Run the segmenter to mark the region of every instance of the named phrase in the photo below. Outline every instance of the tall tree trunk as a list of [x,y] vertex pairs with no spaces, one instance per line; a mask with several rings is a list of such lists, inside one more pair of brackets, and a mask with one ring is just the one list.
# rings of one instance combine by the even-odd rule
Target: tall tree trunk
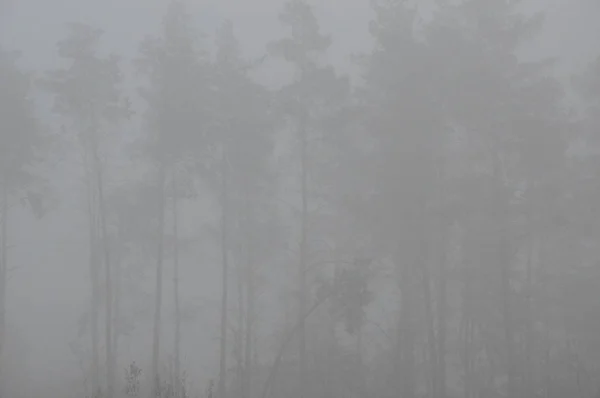
[[[425,309],[425,316],[427,340],[427,348],[429,379],[429,392],[433,398],[437,396],[438,377],[437,376],[438,364],[436,343],[435,322],[433,310],[432,283],[430,264],[431,257],[427,255],[432,250],[428,235],[428,223],[429,219],[426,206],[427,198],[425,191],[421,188],[419,193],[418,210],[418,215],[415,231],[417,240],[417,247],[416,260],[414,266],[414,272],[420,271],[420,275],[415,275],[415,277],[420,277],[422,287]],[[410,300],[407,304],[412,307],[416,297],[412,296]],[[415,320],[411,318],[411,323]]]
[[89,173],[89,169],[86,165],[86,170],[88,174],[87,182],[88,206],[89,238],[89,254],[90,280],[91,288],[90,317],[92,357],[91,370],[91,377],[92,397],[96,398],[100,394],[99,375],[99,333],[98,329],[99,317],[99,293],[98,256],[98,227],[96,211],[96,197]]
[[[5,333],[6,329],[6,305],[7,291],[8,249],[8,218],[9,214],[8,193],[8,178],[4,177],[1,189],[2,189],[0,221],[1,225],[0,248],[0,370],[2,363],[2,358],[6,337]],[[0,395],[3,393],[0,389]]]
[[415,350],[414,309],[414,274],[413,265],[402,264],[402,258],[397,258],[396,266],[399,267],[400,287],[400,297],[401,303],[398,330],[399,370],[398,380],[399,384],[398,389],[400,398],[414,398],[416,385],[415,380]]
[[501,287],[502,313],[507,359],[506,365],[507,383],[507,398],[516,398],[517,391],[516,384],[516,367],[514,347],[514,328],[512,316],[511,299],[510,274],[511,262],[510,248],[508,238],[508,225],[509,209],[503,179],[502,180],[501,160],[497,159],[494,166],[494,181],[496,185],[494,194],[496,199],[494,213],[496,217],[495,222],[499,223],[499,228],[497,260],[500,271]]
[[514,332],[510,301],[511,300],[509,272],[509,259],[506,254],[507,248],[507,238],[503,236],[500,243],[501,250],[505,254],[501,257],[503,264],[501,264],[501,270],[502,306],[505,339],[507,358],[507,398],[516,398],[516,367],[514,348]]
[[178,196],[176,175],[173,171],[172,182],[173,208],[173,260],[174,270],[173,283],[174,291],[175,319],[174,355],[174,363],[175,381],[174,390],[175,398],[180,398],[181,371],[180,356],[181,334],[181,319],[179,293],[179,253],[178,230]]
[[437,398],[446,398],[446,331],[447,299],[447,280],[446,259],[447,250],[445,237],[447,232],[442,224],[440,227],[440,241],[437,248],[440,250],[439,261],[438,289],[437,308],[437,351],[438,368],[437,375],[438,379],[437,394]]
[[[115,258],[114,293],[113,332],[113,339],[112,360],[111,367],[113,375],[117,367],[119,348],[119,342],[121,331],[121,307],[122,285],[122,254],[119,250]],[[119,222],[119,228],[117,232],[117,242],[121,242],[121,230],[120,219]]]
[[468,316],[464,313],[464,307],[462,313],[461,326],[462,348],[463,374],[464,392],[465,398],[474,398],[474,392],[472,370],[472,323]]
[[474,389],[472,368],[473,338],[473,330],[474,328],[472,316],[472,290],[473,284],[470,263],[470,259],[466,257],[465,246],[469,243],[464,240],[461,243],[461,256],[463,283],[461,294],[461,324],[462,350],[463,372],[464,392],[465,398],[474,398]]
[[[507,367],[506,372],[508,380],[507,393],[507,398],[516,398],[516,394],[517,390],[516,385],[516,374],[515,363],[513,322],[511,314],[510,297],[509,260],[505,254],[503,260],[504,264],[501,265],[500,269],[502,281],[502,315],[504,326],[504,338],[506,342],[506,365]],[[504,248],[503,251],[506,251],[506,243],[501,241],[500,246]],[[502,237],[502,241],[506,241],[506,237]]]
[[306,280],[307,259],[308,207],[308,146],[307,115],[305,110],[303,110],[300,119],[299,131],[301,144],[301,204],[302,208],[301,213],[300,257],[298,274],[299,282],[299,299],[298,320],[300,325],[299,330],[299,360],[300,374],[298,390],[298,394],[299,398],[305,398],[305,390],[307,383],[306,342],[306,335],[305,318],[307,293]]
[[[447,304],[447,283],[446,264],[448,247],[447,240],[447,236],[449,229],[447,226],[447,221],[444,215],[441,215],[436,218],[437,228],[437,240],[436,244],[437,262],[437,288],[436,313],[437,335],[436,343],[437,355],[436,372],[437,382],[434,388],[435,398],[446,398],[446,326]],[[436,162],[435,179],[438,202],[442,208],[446,202],[445,187],[445,177],[444,173],[445,165],[445,149],[443,140],[439,140],[438,144],[434,150],[439,157]]]
[[328,398],[336,398],[334,381],[335,377],[334,370],[336,366],[335,359],[336,340],[335,335],[335,322],[331,319],[327,319],[323,321],[326,323],[326,332],[327,334],[325,340],[326,348],[325,350],[326,354],[323,362],[324,362],[325,367],[323,371],[324,383],[324,391],[322,396]]
[[98,196],[99,219],[99,223],[101,230],[101,237],[105,269],[105,287],[106,291],[105,304],[106,309],[105,325],[106,372],[107,378],[106,398],[113,398],[114,392],[114,370],[111,365],[113,363],[112,354],[112,336],[113,330],[112,323],[113,319],[112,312],[113,302],[111,272],[111,263],[109,241],[107,230],[107,217],[104,197],[103,170],[99,154],[99,149],[97,139],[97,133],[96,110],[93,104],[90,104],[91,127],[90,138],[91,149],[93,158],[93,166],[95,177]]
[[[243,371],[244,381],[243,388],[244,392],[242,398],[248,397],[252,398],[251,389],[253,354],[254,329],[255,315],[255,266],[254,251],[252,245],[250,229],[250,225],[246,225],[247,262],[246,271],[246,317],[245,334],[244,357],[244,373]],[[249,224],[249,219],[254,219],[251,216],[247,197],[245,203],[245,208],[247,224]]]
[[526,321],[525,351],[526,359],[525,379],[524,388],[524,397],[533,397],[535,391],[534,380],[534,357],[534,343],[535,335],[534,330],[533,307],[533,271],[534,263],[537,259],[536,256],[539,245],[538,237],[532,236],[530,249],[526,265],[526,314],[527,312]]
[[438,376],[437,372],[439,363],[438,361],[437,354],[436,339],[431,286],[431,279],[429,265],[426,259],[427,246],[424,233],[421,236],[421,247],[420,261],[418,262],[418,266],[422,271],[421,279],[425,304],[425,312],[427,332],[428,359],[430,376],[429,380],[430,384],[430,392],[433,397],[437,397],[437,388],[439,384]]
[[109,241],[107,230],[107,221],[103,187],[103,180],[101,168],[97,152],[95,152],[96,164],[96,172],[98,192],[98,197],[100,213],[101,236],[103,252],[105,276],[106,300],[105,305],[106,309],[105,330],[106,362],[107,381],[106,394],[106,398],[113,398],[114,392],[114,370],[112,367],[113,362],[112,343],[112,339],[113,329],[112,324],[113,320],[112,309],[114,304],[113,301],[111,271],[111,263]]
[[366,379],[364,371],[363,348],[363,329],[362,325],[356,330],[356,348],[358,377],[359,393],[359,398],[367,398],[367,390]]
[[[245,360],[244,356],[245,352],[244,341],[245,320],[246,318],[244,304],[245,299],[244,294],[244,283],[246,268],[242,266],[242,261],[238,261],[236,264],[237,268],[237,297],[238,301],[237,322],[238,328],[235,336],[236,368],[236,379],[239,397],[246,398],[245,381],[245,377],[246,373],[244,368],[245,364]],[[242,255],[240,252],[240,259]]]
[[[252,398],[251,389],[251,385],[253,365],[253,352],[254,354],[253,346],[255,336],[254,335],[254,284],[253,277],[249,275],[248,285],[246,291],[247,308],[246,309],[246,324],[245,328],[244,357],[244,397],[248,398]],[[249,273],[254,272],[250,268]]]
[[446,398],[446,386],[447,382],[446,369],[446,340],[447,288],[447,278],[445,260],[443,258],[440,267],[440,272],[438,300],[438,336],[437,345],[438,353],[437,357],[438,361],[438,370],[437,375],[439,384],[437,389],[438,393],[438,398]]
[[157,398],[160,394],[159,358],[160,352],[161,311],[162,307],[162,288],[164,245],[165,202],[165,182],[166,166],[162,160],[159,168],[157,185],[158,211],[158,232],[156,272],[155,301],[155,306],[153,330],[153,341],[151,378],[152,383],[151,398]]
[[220,342],[220,363],[218,393],[218,398],[226,398],[226,377],[227,367],[226,363],[227,351],[227,334],[228,282],[228,214],[228,170],[227,159],[225,155],[225,149],[223,148],[221,171],[222,195],[221,234],[222,264],[222,286],[221,309]]

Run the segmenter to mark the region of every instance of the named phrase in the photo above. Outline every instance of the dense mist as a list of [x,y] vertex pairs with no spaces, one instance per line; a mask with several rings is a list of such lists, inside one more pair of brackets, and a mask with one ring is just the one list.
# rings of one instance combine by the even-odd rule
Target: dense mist
[[600,398],[600,116],[600,3],[591,0],[0,0],[0,398]]

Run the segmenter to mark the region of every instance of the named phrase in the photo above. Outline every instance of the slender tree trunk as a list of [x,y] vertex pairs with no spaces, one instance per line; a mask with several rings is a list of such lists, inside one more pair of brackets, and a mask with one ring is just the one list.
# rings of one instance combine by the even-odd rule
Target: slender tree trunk
[[415,398],[415,345],[414,316],[414,278],[412,266],[408,266],[401,263],[401,260],[397,260],[397,266],[400,267],[400,287],[401,305],[398,329],[399,371],[398,379],[399,385],[399,394],[401,398]]
[[472,316],[472,288],[473,284],[470,264],[470,260],[465,256],[465,245],[468,243],[464,240],[461,244],[461,255],[463,282],[461,296],[461,324],[463,372],[464,392],[465,398],[474,398],[474,391],[472,369],[473,337],[473,328],[474,328]]
[[[514,346],[514,341],[513,322],[511,314],[510,299],[509,259],[504,254],[501,269],[502,297],[502,305],[504,329],[507,358],[507,376],[508,380],[507,393],[507,398],[516,398],[516,376]],[[502,237],[500,245],[503,251],[507,250],[506,247],[506,237]]]
[[524,396],[527,397],[533,397],[535,391],[533,371],[534,365],[534,343],[535,335],[534,330],[533,307],[533,272],[534,262],[536,259],[536,255],[538,248],[538,241],[537,237],[532,236],[531,246],[526,265],[526,305],[527,319],[525,343],[526,367],[525,371]]
[[107,381],[106,398],[113,398],[114,392],[114,370],[111,365],[113,363],[112,354],[112,337],[113,329],[112,325],[113,317],[112,313],[113,303],[111,272],[111,263],[109,241],[107,230],[107,217],[104,196],[104,192],[102,166],[100,159],[97,138],[97,133],[96,112],[93,104],[90,104],[91,127],[90,140],[91,148],[93,159],[93,168],[95,176],[97,192],[98,193],[99,223],[101,230],[101,237],[105,269],[105,286],[106,290],[105,305],[106,309],[105,332],[106,366]]
[[220,363],[218,393],[218,398],[226,398],[226,375],[227,367],[226,363],[227,351],[227,310],[228,306],[227,302],[228,298],[228,230],[228,184],[227,159],[225,155],[225,150],[223,147],[222,163],[221,167],[222,189],[221,239],[222,259],[222,286],[221,309],[220,351]]
[[[92,397],[96,398],[99,394],[99,333],[98,329],[99,317],[99,293],[98,256],[98,232],[96,210],[96,199],[95,190],[92,186],[91,179],[88,174],[87,182],[88,204],[89,238],[89,254],[90,278],[91,288],[90,317],[92,357],[91,372],[91,379]],[[85,169],[89,172],[87,165]]]
[[158,232],[156,272],[155,301],[155,308],[153,330],[152,373],[151,372],[152,384],[152,393],[151,398],[159,397],[160,393],[159,359],[160,351],[161,310],[162,308],[162,288],[164,245],[165,202],[165,175],[166,173],[164,161],[160,161],[157,185],[158,211]]
[[175,317],[174,358],[175,383],[174,388],[175,398],[180,398],[181,371],[180,356],[181,334],[181,319],[179,293],[179,253],[178,230],[178,197],[177,184],[175,172],[173,172],[172,181],[173,209],[173,254],[174,274],[173,281],[174,293]]
[[[428,358],[430,377],[430,392],[433,397],[437,397],[437,388],[439,384],[437,371],[439,365],[437,356],[436,339],[434,319],[431,286],[431,279],[429,265],[425,258],[425,254],[427,251],[426,243],[422,241],[421,258],[418,264],[419,267],[422,271],[421,279],[425,304],[425,310],[427,333]],[[425,237],[423,233],[421,239],[424,241]]]
[[300,249],[300,258],[298,274],[299,282],[299,305],[298,314],[300,327],[299,328],[299,360],[300,374],[298,390],[299,398],[305,398],[305,390],[307,383],[306,342],[306,330],[305,323],[306,301],[307,295],[306,288],[307,249],[308,217],[308,144],[307,116],[304,109],[301,116],[300,121],[301,160],[301,226]]
[[366,380],[364,372],[363,347],[363,328],[359,327],[356,332],[356,347],[357,361],[359,392],[359,398],[367,398],[367,391]]
[[[254,348],[252,351],[253,355],[252,358],[252,362],[253,368],[257,368],[256,367],[259,363],[258,349]],[[253,338],[253,347],[258,347],[258,334],[256,333],[254,333]]]
[[439,244],[440,256],[439,265],[438,288],[437,311],[437,351],[438,368],[437,375],[438,379],[437,394],[437,398],[446,398],[446,363],[445,359],[446,355],[446,330],[447,300],[447,281],[446,258],[446,252],[445,229],[441,225],[440,230],[441,239]]
[[[544,394],[545,398],[550,398],[551,396],[552,375],[552,371],[550,370],[551,358],[551,344],[549,336],[549,332],[547,329],[545,332],[546,336],[545,341],[546,346],[544,351],[545,351],[544,355],[545,359],[544,364]],[[596,398],[600,398],[600,391],[599,391]]]
[[462,351],[463,373],[463,378],[464,394],[465,398],[473,398],[472,390],[471,363],[471,324],[463,309],[461,317],[462,317],[461,321],[460,332],[462,341]]
[[[427,199],[425,192],[419,192],[418,211],[418,217],[416,220],[417,225],[415,233],[418,240],[417,254],[414,271],[420,271],[420,279],[422,287],[425,309],[425,319],[426,325],[429,380],[429,391],[432,397],[437,397],[438,376],[437,378],[438,363],[436,343],[435,322],[433,310],[432,286],[432,281],[430,267],[430,259],[428,255],[431,249],[428,237],[427,228],[429,218],[425,206]],[[413,296],[407,301],[403,300],[403,307],[405,303],[412,308],[415,296]],[[411,317],[410,324],[414,321]],[[409,322],[405,318],[404,322]]]
[[499,231],[497,259],[499,263],[501,284],[501,293],[504,335],[506,347],[507,361],[506,365],[507,383],[507,398],[516,398],[517,391],[516,384],[516,366],[514,348],[514,331],[511,304],[510,270],[511,266],[511,257],[509,252],[510,248],[508,240],[508,205],[504,190],[504,183],[502,182],[500,165],[498,160],[494,168],[494,177],[496,186],[496,190],[495,194],[496,200],[494,212],[497,217],[495,221],[500,225]]
[[[116,255],[115,261],[114,294],[113,339],[112,360],[111,367],[113,375],[117,367],[119,348],[119,341],[121,330],[121,325],[120,321],[121,317],[122,273],[122,255],[120,252]],[[121,242],[121,235],[120,220],[119,223],[119,229],[117,233],[117,242]]]
[[[244,357],[244,371],[243,398],[249,397],[252,398],[251,390],[253,345],[254,335],[255,309],[255,275],[253,250],[249,225],[247,225],[247,235],[246,233],[247,249],[246,286],[246,315]],[[250,214],[250,210],[248,205],[248,201],[246,198],[246,219],[253,219]]]
[[446,398],[446,386],[447,382],[446,369],[446,335],[447,291],[447,279],[445,265],[445,261],[441,265],[441,271],[439,283],[438,322],[438,341],[437,345],[438,353],[437,357],[438,359],[438,373],[437,371],[439,385],[438,388],[438,398]]
[[[6,338],[5,334],[6,328],[6,308],[7,286],[8,254],[8,218],[9,214],[8,195],[8,180],[5,176],[1,189],[2,189],[0,221],[1,225],[0,248],[0,360],[1,362]],[[2,392],[0,389],[0,395]]]
[[106,297],[105,308],[106,306],[105,333],[107,384],[106,393],[106,398],[113,398],[114,392],[114,370],[112,367],[113,362],[112,343],[112,339],[113,329],[112,324],[113,320],[112,309],[114,304],[112,290],[111,263],[109,241],[107,230],[107,221],[103,187],[103,181],[101,169],[97,152],[95,153],[96,163],[96,170],[100,215],[101,235],[104,261]]
[[325,367],[323,371],[324,375],[324,392],[322,396],[328,398],[335,398],[334,371],[336,364],[334,360],[335,356],[335,346],[336,342],[335,333],[335,322],[331,319],[327,319],[325,320],[327,331],[325,357],[324,359]]
[[[436,246],[438,266],[437,273],[437,298],[436,303],[437,317],[436,322],[437,326],[436,355],[437,360],[436,367],[437,384],[434,386],[434,390],[436,398],[446,398],[446,326],[447,304],[447,283],[446,264],[448,247],[447,242],[447,238],[448,230],[445,217],[441,214],[436,221],[438,228],[437,233],[438,237]],[[443,140],[440,140],[434,151],[439,155],[437,163],[435,181],[437,188],[438,200],[440,204],[446,203],[444,166],[445,160],[445,151]]]
[[252,398],[251,389],[253,354],[254,326],[254,279],[251,274],[254,272],[250,263],[249,266],[246,293],[246,318],[244,352],[244,387],[243,385],[244,393],[243,397],[248,397]]
[[239,397],[246,398],[245,381],[246,372],[244,368],[245,364],[245,360],[244,356],[245,352],[244,341],[245,320],[246,318],[244,304],[244,289],[245,269],[242,265],[242,261],[237,261],[237,296],[238,302],[237,323],[238,327],[235,340],[237,368],[236,379]]

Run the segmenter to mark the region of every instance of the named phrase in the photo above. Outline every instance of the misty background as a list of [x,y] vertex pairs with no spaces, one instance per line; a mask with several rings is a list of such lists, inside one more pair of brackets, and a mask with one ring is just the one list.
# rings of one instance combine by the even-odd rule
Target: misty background
[[[353,352],[358,335],[344,331],[332,332],[337,342],[332,343],[321,335],[328,335],[327,312],[318,314],[318,320],[307,321],[309,347],[317,351],[309,357],[310,369],[339,368],[334,381],[295,375],[294,359],[297,335],[285,350],[290,362],[289,368],[273,376],[280,379],[278,390],[271,395],[312,397],[308,391],[299,391],[293,380],[298,377],[311,385],[332,383],[346,387],[323,387],[323,391],[314,386],[312,393],[324,396],[400,396],[401,398],[413,398],[414,396],[447,397],[506,397],[511,388],[519,392],[519,397],[581,396],[593,398],[600,388],[600,337],[586,340],[590,345],[577,346],[577,337],[564,337],[565,345],[574,344],[573,353],[588,353],[592,359],[583,359],[581,365],[586,371],[575,371],[577,380],[570,391],[552,395],[544,378],[556,371],[563,376],[565,371],[558,365],[554,368],[543,349],[534,354],[539,364],[531,365],[529,354],[514,360],[515,379],[512,381],[517,387],[507,387],[509,377],[504,355],[493,350],[497,348],[500,352],[508,350],[503,346],[502,332],[482,344],[480,355],[487,364],[483,375],[471,375],[473,380],[485,380],[485,387],[465,387],[466,367],[471,371],[478,365],[463,365],[459,353],[465,344],[461,339],[461,282],[450,278],[447,299],[431,293],[433,309],[415,305],[413,317],[404,323],[411,323],[416,331],[414,375],[400,365],[406,365],[406,354],[401,355],[399,370],[383,357],[386,352],[401,351],[402,336],[396,340],[403,290],[396,254],[388,241],[395,234],[413,251],[418,244],[410,244],[431,238],[434,241],[427,249],[433,259],[441,251],[446,250],[445,261],[456,265],[468,261],[466,252],[478,252],[469,246],[485,245],[463,238],[470,233],[476,236],[494,228],[475,226],[458,209],[442,243],[437,242],[439,228],[429,225],[437,222],[435,216],[421,223],[426,227],[416,227],[408,221],[399,234],[394,228],[381,227],[386,222],[397,222],[385,217],[395,212],[395,205],[388,203],[403,198],[403,192],[413,192],[428,183],[404,174],[407,169],[420,168],[419,159],[406,155],[406,162],[392,163],[381,162],[386,172],[381,174],[364,166],[365,157],[403,157],[404,150],[381,151],[381,156],[366,154],[361,150],[347,149],[348,146],[369,147],[370,141],[380,131],[394,130],[393,110],[382,110],[381,124],[372,120],[374,116],[364,116],[364,111],[354,109],[362,104],[361,91],[355,88],[369,85],[365,67],[355,60],[355,54],[367,54],[367,57],[379,42],[369,31],[369,22],[384,17],[376,13],[368,0],[307,0],[324,35],[331,35],[331,46],[317,62],[320,65],[333,65],[338,76],[347,76],[352,87],[338,99],[335,93],[325,99],[317,98],[318,115],[315,119],[328,119],[323,122],[315,122],[315,135],[335,137],[329,142],[324,138],[325,146],[330,145],[334,149],[323,149],[317,145],[312,173],[326,180],[324,183],[315,177],[315,185],[322,184],[335,193],[316,193],[315,204],[323,200],[323,207],[345,208],[312,217],[318,221],[307,234],[334,247],[331,252],[318,257],[318,263],[343,264],[350,258],[369,257],[369,266],[379,270],[369,277],[370,302],[365,307],[367,322],[362,327],[360,356],[369,370],[345,369],[343,365],[355,359],[340,354],[335,363],[319,358],[319,350],[338,344],[342,353]],[[166,0],[4,0],[0,10],[0,45],[4,51],[19,50],[17,67],[34,73],[36,77],[28,96],[35,101],[35,116],[39,119],[40,129],[60,139],[42,152],[48,154],[40,171],[34,171],[43,177],[44,183],[31,186],[43,198],[44,217],[36,217],[30,206],[21,205],[30,189],[19,189],[10,193],[11,206],[6,249],[6,330],[2,338],[2,361],[0,367],[2,397],[70,397],[92,394],[91,353],[90,345],[90,225],[86,206],[86,177],[82,171],[81,149],[71,133],[75,130],[69,117],[52,110],[57,93],[36,81],[51,71],[69,64],[59,57],[57,43],[69,35],[68,23],[79,23],[103,30],[99,45],[100,58],[113,51],[121,57],[119,65],[123,75],[122,94],[131,100],[131,117],[107,129],[106,159],[102,159],[107,200],[112,200],[124,185],[137,186],[138,181],[148,181],[146,164],[150,162],[132,148],[137,139],[142,140],[147,131],[158,131],[166,135],[184,126],[185,135],[192,121],[177,119],[168,127],[153,127],[151,112],[160,113],[153,104],[140,95],[139,87],[152,86],[147,77],[136,69],[134,60],[140,57],[140,45],[147,36],[162,37],[164,20],[171,2]],[[267,44],[289,36],[290,29],[278,19],[287,2],[281,0],[186,0],[186,12],[191,18],[191,25],[206,36],[200,42],[207,51],[215,53],[215,34],[228,19],[233,33],[240,43],[241,58],[255,64],[248,73],[252,81],[266,89],[266,95],[274,97],[267,100],[267,110],[256,104],[261,117],[246,133],[243,122],[253,118],[251,108],[248,115],[243,107],[252,107],[253,100],[241,105],[240,139],[252,141],[252,134],[262,135],[262,130],[271,132],[267,139],[270,143],[256,150],[250,143],[238,149],[250,157],[268,158],[266,184],[274,184],[257,195],[264,198],[269,216],[263,216],[276,226],[249,233],[251,237],[231,237],[227,326],[227,359],[226,394],[215,386],[219,398],[236,398],[240,366],[236,351],[236,333],[243,333],[244,327],[239,325],[239,289],[247,289],[247,286],[240,287],[240,266],[246,263],[244,254],[239,254],[237,246],[251,245],[256,234],[268,241],[256,243],[263,256],[257,290],[253,348],[256,351],[255,381],[249,382],[246,398],[261,397],[264,383],[271,383],[269,368],[293,322],[287,318],[298,317],[294,302],[296,263],[303,261],[296,254],[290,254],[290,247],[297,247],[302,223],[299,179],[300,158],[296,144],[292,142],[302,120],[284,106],[272,105],[279,101],[278,91],[298,78],[293,64],[271,53]],[[210,379],[216,383],[223,378],[218,365],[224,361],[220,355],[221,302],[222,284],[221,212],[219,173],[211,169],[207,174],[215,175],[215,182],[196,166],[186,179],[195,180],[193,197],[178,199],[180,220],[178,220],[179,236],[179,302],[183,313],[181,322],[181,371],[186,373],[190,396],[206,396]],[[515,50],[522,61],[535,61],[556,56],[550,74],[566,91],[559,101],[565,112],[564,121],[551,114],[548,118],[561,125],[558,135],[568,142],[565,145],[585,159],[593,144],[588,143],[588,132],[598,132],[598,122],[586,113],[589,103],[599,100],[600,92],[593,99],[583,94],[582,85],[592,87],[592,83],[575,84],[583,80],[586,83],[591,66],[600,56],[600,47],[596,44],[600,36],[600,3],[591,0],[541,0],[520,1],[515,11],[528,17],[541,12],[545,18],[538,32]],[[136,254],[119,254],[121,249],[110,247],[114,268],[117,262],[121,268],[122,316],[127,319],[127,332],[120,337],[115,360],[115,392],[113,394],[120,397],[125,369],[133,360],[143,369],[143,388],[151,389],[156,245],[154,223],[139,226],[136,233],[147,240],[131,251]],[[597,200],[587,182],[580,182],[584,188],[572,187],[577,178],[572,175],[586,174],[580,179],[587,181],[587,172],[580,171],[579,166],[556,166],[570,169],[557,171],[558,188],[551,188],[564,193],[567,203],[533,204],[531,212],[544,208],[540,213],[549,218],[558,214],[571,219],[568,233],[545,226],[533,233],[523,220],[515,220],[517,232],[512,232],[509,251],[513,268],[522,268],[530,246],[540,269],[544,267],[542,259],[553,258],[552,267],[568,270],[573,264],[594,263],[598,267],[597,253],[591,247],[595,232],[579,230],[593,227],[579,225],[586,222],[599,223],[591,216],[571,213]],[[173,340],[175,337],[172,249],[169,242],[173,220],[170,208],[170,200],[167,194],[164,231],[166,239],[163,265],[160,364],[161,379],[168,379],[173,371]],[[442,364],[448,370],[443,394],[431,379],[440,378],[429,366],[432,353],[428,353],[428,327],[436,330],[433,334],[439,340],[439,317],[434,325],[428,325],[427,317],[438,317],[439,302],[448,301],[448,347],[456,345],[456,354],[449,348],[447,363]],[[399,17],[395,23],[391,12],[386,16],[392,20],[388,26],[391,32],[393,24],[437,26],[434,2],[416,1],[417,14],[406,13],[411,22]],[[555,286],[557,301],[576,301],[566,306],[578,311],[590,311],[583,317],[596,318],[600,315],[600,291],[597,285],[589,288],[589,296],[598,302],[583,307],[568,293],[564,298]],[[427,62],[438,66],[432,69],[432,81],[445,69],[438,62],[469,63],[469,61],[455,61],[462,56],[454,51],[450,40],[445,53],[433,51],[439,56]],[[428,112],[419,107],[417,120],[397,128],[400,130],[413,127],[416,131],[435,129],[444,124],[436,119],[434,128],[428,122]],[[360,202],[358,198],[379,182],[391,191],[387,199]],[[528,321],[514,320],[514,346],[526,347],[527,331],[520,331]],[[324,266],[321,274],[310,277],[308,291],[317,290],[321,279],[333,281],[335,272]],[[529,156],[536,160],[547,158],[543,133],[531,139],[539,145],[540,153],[533,150]],[[101,353],[100,385],[108,382],[104,379],[104,321],[101,315],[100,333]],[[461,116],[448,117],[452,125],[463,123],[460,118],[478,111],[464,100],[467,108],[455,111]],[[1,113],[0,134],[10,137],[8,132],[15,125],[5,121],[18,115]],[[123,210],[124,214],[139,211],[141,219],[149,217],[144,206],[152,208],[154,201]],[[581,326],[585,333],[600,336],[600,326],[597,319]],[[431,289],[438,289],[437,260],[431,260]],[[409,372],[416,385],[408,388],[405,380],[400,387],[387,379],[403,379]],[[466,166],[448,166],[449,174],[477,168],[467,163]],[[520,292],[520,283],[525,283],[524,272],[512,277],[515,290]],[[518,126],[512,133],[521,134],[519,129],[545,130],[545,121],[532,127]],[[0,85],[0,105],[14,100],[3,94],[11,90]],[[354,385],[358,374],[364,374],[367,392]],[[198,130],[217,131],[224,129],[219,123],[201,127]],[[415,213],[414,204],[397,204],[404,209],[398,213]],[[547,101],[543,93],[530,100],[537,113],[537,101]],[[459,199],[470,208],[470,201],[487,203],[493,199]],[[197,150],[198,158],[209,159],[220,154],[219,150],[207,155]],[[514,192],[523,191],[521,177],[515,177]],[[380,100],[365,93],[366,102],[373,101],[371,106],[377,108]],[[224,105],[223,114],[234,114],[238,110]],[[544,324],[543,316],[535,320],[544,331],[550,327]],[[344,172],[320,163],[339,163]],[[477,254],[479,261],[487,255],[495,261],[498,254]],[[394,167],[404,170],[399,176],[390,176]],[[375,73],[394,72],[382,65]],[[204,120],[217,111],[201,111]],[[406,296],[423,303],[424,299],[417,294]],[[382,146],[393,145],[385,133]],[[387,5],[392,8],[411,8],[410,5]],[[252,178],[240,173],[239,182]],[[407,143],[418,139],[407,133]],[[417,286],[423,276],[413,276]],[[504,326],[488,321],[500,331]],[[235,239],[248,239],[246,243],[233,242]],[[407,92],[420,85],[407,85]],[[521,377],[528,369],[535,374]],[[532,166],[546,170],[546,164]],[[229,97],[223,101],[239,104]],[[412,254],[406,256],[405,262],[411,262]],[[518,219],[524,210],[515,210]],[[404,369],[404,376],[393,376]],[[403,93],[409,102],[412,94]],[[531,178],[525,171],[523,181]],[[367,170],[363,176],[356,170]],[[369,210],[374,207],[384,214]],[[581,244],[589,251],[582,253]],[[436,1],[445,5],[452,1]],[[0,137],[0,145],[8,141]],[[559,155],[567,157],[567,149]],[[485,301],[484,296],[472,300]],[[519,357],[520,349],[512,349]],[[487,89],[480,89],[484,98]],[[7,153],[0,148],[0,157]],[[490,357],[497,355],[501,359],[493,360]],[[579,380],[585,372],[586,381]],[[320,91],[311,86],[306,90]],[[543,308],[540,313],[554,310]],[[12,83],[4,78],[2,84]],[[431,82],[422,81],[429,88]],[[360,181],[368,181],[363,188]],[[126,217],[122,213],[114,219]],[[574,256],[565,254],[570,249]],[[499,305],[494,298],[487,299]],[[513,304],[516,309],[523,304]]]

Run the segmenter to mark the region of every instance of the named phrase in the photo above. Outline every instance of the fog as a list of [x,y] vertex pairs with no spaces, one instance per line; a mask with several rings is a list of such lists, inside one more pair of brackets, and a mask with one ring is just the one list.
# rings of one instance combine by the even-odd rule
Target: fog
[[590,0],[254,0],[0,0],[0,397],[329,398],[527,398],[600,397],[600,184],[597,159],[600,103],[600,3]]

